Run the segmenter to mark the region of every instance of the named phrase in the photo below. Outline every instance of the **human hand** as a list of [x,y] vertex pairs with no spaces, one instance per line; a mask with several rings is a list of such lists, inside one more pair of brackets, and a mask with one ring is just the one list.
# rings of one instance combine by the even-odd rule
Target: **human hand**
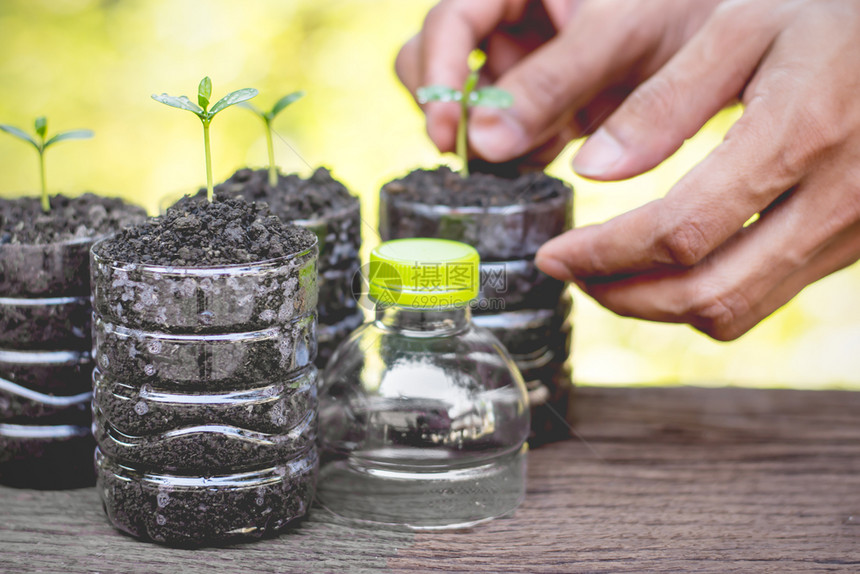
[[[854,0],[745,0],[722,4],[670,61],[633,92],[580,151],[573,164],[580,173],[596,179],[615,180],[641,173],[669,155],[720,107],[738,95],[745,105],[743,117],[731,128],[723,143],[660,199],[599,225],[575,229],[545,244],[537,254],[537,265],[555,277],[572,280],[600,303],[618,314],[652,320],[688,323],[718,340],[736,339],[797,294],[805,286],[858,260],[860,251],[860,4]],[[757,213],[759,218],[748,226],[743,225]]]
[[[462,86],[467,74],[467,55],[478,46],[487,53],[487,62],[482,71],[482,83],[493,83],[514,95],[514,105],[506,110],[476,109],[471,112],[469,131],[471,151],[476,157],[497,163],[514,159],[543,166],[553,159],[570,140],[589,133],[614,109],[635,86],[659,69],[699,27],[719,0],[493,0],[443,0],[428,13],[422,30],[403,47],[396,61],[398,75],[414,95],[420,86],[436,84]],[[453,151],[460,110],[456,103],[432,103],[424,105],[428,134],[442,152]],[[674,12],[673,21],[666,17]]]
[[[639,175],[664,160],[718,110],[740,97],[747,109],[719,147],[662,198],[600,225],[576,229],[544,245],[536,261],[546,273],[573,281],[605,307],[625,316],[690,324],[716,339],[727,340],[739,337],[813,281],[855,262],[860,254],[860,126],[860,4],[853,0],[733,0],[714,8],[715,1],[681,3],[665,0],[585,0],[565,3],[570,11],[558,36],[499,76],[497,85],[511,91],[519,102],[508,116],[483,110],[472,117],[472,144],[479,156],[498,161],[563,144],[569,134],[588,132],[609,112],[615,110],[574,159],[574,168],[585,176],[606,181]],[[457,79],[439,77],[454,61],[432,63],[445,38],[430,41],[420,36],[400,52],[398,70],[416,54],[423,54],[422,75],[443,84]],[[439,4],[471,24],[469,40],[485,36],[486,27],[475,26],[475,3],[452,0]],[[428,110],[428,130],[444,151],[444,110]],[[429,18],[422,35],[442,26]],[[509,8],[524,2],[487,2]],[[463,35],[463,25],[449,27],[453,35]],[[500,15],[490,29],[508,20]],[[454,16],[434,16],[443,23]],[[757,213],[758,221],[743,225]],[[514,132],[524,136],[511,143]]]

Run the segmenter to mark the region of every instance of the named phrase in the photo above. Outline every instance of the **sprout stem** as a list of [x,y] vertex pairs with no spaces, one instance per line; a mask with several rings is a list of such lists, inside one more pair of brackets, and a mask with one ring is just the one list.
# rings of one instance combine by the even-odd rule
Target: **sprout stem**
[[208,119],[203,120],[204,140],[204,146],[206,167],[207,185],[207,200],[211,203],[214,198],[213,180],[211,162],[210,140],[209,135],[209,130],[210,120]]
[[460,106],[461,104],[461,118],[458,126],[457,139],[457,153],[462,161],[462,166],[460,172],[462,178],[469,178],[467,129],[469,113],[468,112],[472,94],[476,87],[479,79],[479,73],[480,67],[475,67],[470,73],[465,81],[461,95]]
[[461,117],[459,122],[457,131],[456,150],[457,155],[461,158],[462,163],[460,171],[461,178],[469,178],[467,135],[468,111],[468,107],[465,103],[465,97],[461,103]]
[[40,149],[39,152],[40,174],[41,180],[41,205],[43,212],[48,213],[50,210],[50,204],[47,190],[46,179],[46,173],[44,157],[44,149]]
[[268,152],[269,170],[268,178],[270,187],[276,188],[278,183],[278,175],[277,168],[275,163],[273,143],[271,122],[268,118],[264,118],[266,129],[267,148]]

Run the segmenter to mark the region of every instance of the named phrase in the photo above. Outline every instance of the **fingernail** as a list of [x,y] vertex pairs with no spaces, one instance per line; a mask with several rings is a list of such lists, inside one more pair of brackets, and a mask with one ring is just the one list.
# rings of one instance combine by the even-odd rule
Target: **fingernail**
[[535,263],[540,270],[554,278],[564,281],[570,281],[573,277],[568,267],[560,260],[551,255],[547,255],[545,251],[539,250],[535,258]]
[[477,155],[491,162],[501,162],[515,158],[523,154],[528,148],[527,136],[521,125],[508,114],[497,110],[474,109],[470,120],[469,131],[469,141],[470,145]]
[[573,169],[580,175],[587,177],[599,177],[603,176],[622,159],[625,150],[619,142],[604,128],[600,128],[588,139],[573,159]]

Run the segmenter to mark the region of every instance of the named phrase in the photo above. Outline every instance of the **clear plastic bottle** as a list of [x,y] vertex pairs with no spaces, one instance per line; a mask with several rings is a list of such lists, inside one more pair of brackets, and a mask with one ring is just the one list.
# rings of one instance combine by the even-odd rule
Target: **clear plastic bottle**
[[385,242],[370,253],[369,298],[376,306],[376,318],[355,331],[336,351],[323,374],[320,404],[321,471],[317,494],[319,502],[334,513],[356,521],[403,525],[416,529],[462,528],[511,513],[524,498],[529,409],[523,379],[501,342],[488,331],[472,325],[469,304],[478,294],[480,260],[476,249],[462,243],[437,239],[404,239]]

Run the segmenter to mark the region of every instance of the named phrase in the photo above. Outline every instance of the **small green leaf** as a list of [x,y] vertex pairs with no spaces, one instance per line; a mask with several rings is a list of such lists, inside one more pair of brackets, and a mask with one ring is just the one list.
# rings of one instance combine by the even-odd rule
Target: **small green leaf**
[[205,114],[204,110],[184,96],[175,97],[164,94],[159,95],[153,94],[151,97],[155,100],[169,106],[189,111],[197,115],[202,118]]
[[302,91],[297,91],[283,97],[275,103],[270,113],[271,119],[276,116],[288,106],[304,96],[306,92]]
[[226,95],[213,105],[209,112],[209,116],[211,117],[228,107],[250,99],[254,97],[258,94],[258,90],[253,88],[245,88],[243,89],[237,90]]
[[44,146],[46,148],[51,145],[61,141],[77,139],[77,140],[93,138],[94,133],[90,130],[83,129],[81,130],[73,130],[56,134],[45,143]]
[[469,103],[470,106],[478,106],[494,108],[508,108],[512,106],[514,101],[513,96],[508,92],[499,88],[491,86],[487,86],[479,89],[470,94]]
[[441,85],[432,85],[419,88],[416,93],[419,104],[425,104],[432,101],[447,102],[453,102],[460,101],[462,97],[462,93],[460,91],[450,87]]
[[31,136],[22,130],[18,128],[13,126],[0,124],[0,130],[13,136],[30,143],[38,149],[40,149],[39,143]]
[[204,110],[208,107],[211,95],[212,87],[211,79],[207,76],[200,81],[198,88],[198,103]]
[[47,130],[47,120],[45,116],[41,116],[36,118],[34,125],[36,133],[44,140]]

